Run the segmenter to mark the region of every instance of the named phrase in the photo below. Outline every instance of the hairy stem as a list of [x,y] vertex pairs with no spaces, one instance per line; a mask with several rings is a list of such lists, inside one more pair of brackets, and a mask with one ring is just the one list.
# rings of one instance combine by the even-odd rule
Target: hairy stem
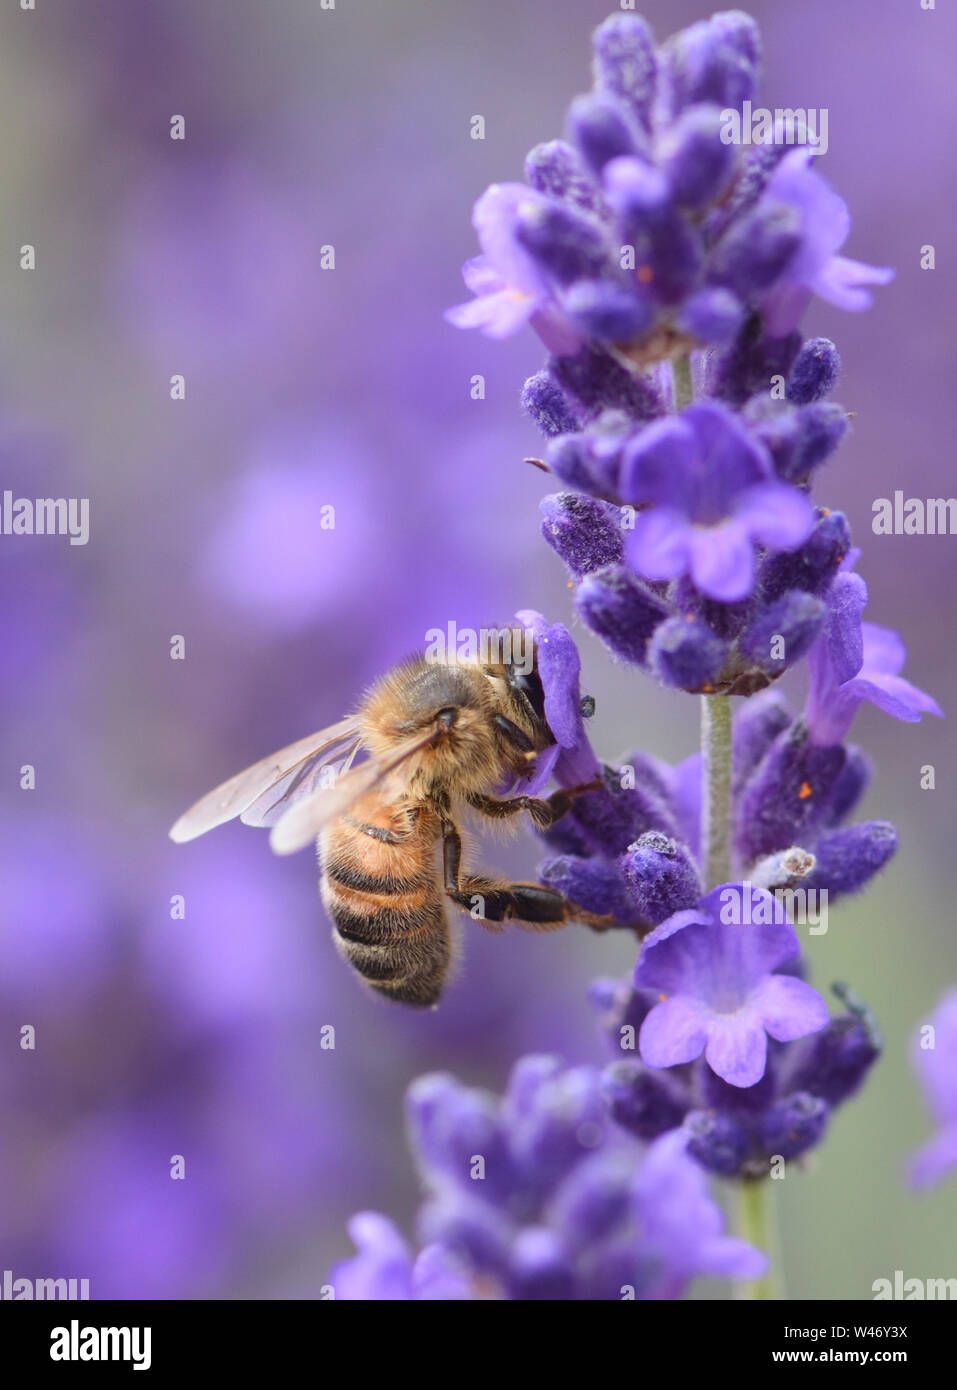
[[690,355],[686,354],[672,359],[671,363],[674,403],[674,412],[679,412],[692,403],[694,396]]
[[731,778],[732,737],[730,696],[702,695],[701,700],[701,742],[704,782],[702,800],[702,849],[705,885],[708,890],[729,880],[731,875],[730,854]]
[[738,1185],[739,1207],[738,1229],[740,1237],[767,1255],[769,1262],[768,1271],[759,1279],[751,1281],[738,1281],[734,1287],[734,1298],[739,1299],[774,1301],[784,1297],[779,1282],[780,1261],[778,1256],[775,1207],[770,1180],[746,1180]]

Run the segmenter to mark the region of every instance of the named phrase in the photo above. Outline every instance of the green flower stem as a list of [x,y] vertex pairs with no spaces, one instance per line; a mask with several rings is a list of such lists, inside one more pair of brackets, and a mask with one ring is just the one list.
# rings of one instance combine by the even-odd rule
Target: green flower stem
[[732,734],[730,696],[702,695],[701,700],[701,743],[704,781],[702,801],[703,814],[702,848],[706,890],[727,882],[731,878],[730,855],[731,779]]
[[690,355],[686,354],[675,358],[671,362],[672,377],[674,393],[674,410],[676,414],[692,403],[694,396],[692,378]]
[[738,1228],[741,1238],[762,1251],[769,1257],[768,1272],[760,1279],[735,1283],[734,1298],[739,1299],[775,1301],[784,1297],[779,1280],[780,1262],[777,1244],[776,1215],[771,1180],[745,1180],[738,1184],[739,1216]]

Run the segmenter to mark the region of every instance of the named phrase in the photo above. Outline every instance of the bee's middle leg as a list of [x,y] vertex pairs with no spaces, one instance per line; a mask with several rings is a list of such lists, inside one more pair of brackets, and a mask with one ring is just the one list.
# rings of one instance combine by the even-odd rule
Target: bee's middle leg
[[496,798],[479,793],[471,793],[465,798],[471,806],[482,814],[495,819],[507,818],[525,811],[538,829],[547,829],[568,812],[575,800],[586,792],[597,790],[603,785],[601,777],[596,777],[593,781],[575,787],[560,789],[546,798],[523,795],[505,799]]

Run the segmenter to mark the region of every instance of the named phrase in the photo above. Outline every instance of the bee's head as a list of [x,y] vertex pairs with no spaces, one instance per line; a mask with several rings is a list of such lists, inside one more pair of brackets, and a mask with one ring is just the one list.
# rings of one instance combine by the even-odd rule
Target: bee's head
[[490,719],[491,694],[480,667],[466,662],[428,662],[419,657],[389,674],[372,692],[366,704],[366,742],[373,751],[386,752],[404,743],[433,735],[429,743],[415,758],[415,776],[429,781],[444,781],[473,773],[478,778],[488,775],[496,756],[496,741]]

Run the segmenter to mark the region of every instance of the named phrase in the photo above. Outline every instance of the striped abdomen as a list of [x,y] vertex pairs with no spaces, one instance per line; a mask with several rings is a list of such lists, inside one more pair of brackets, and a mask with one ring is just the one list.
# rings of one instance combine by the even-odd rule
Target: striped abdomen
[[428,808],[391,804],[372,794],[356,804],[347,818],[335,823],[320,837],[319,848],[322,871],[322,900],[334,923],[333,938],[342,956],[378,991],[400,1002],[426,1007],[436,1003],[447,975],[451,957],[451,941],[435,859],[439,828]]

